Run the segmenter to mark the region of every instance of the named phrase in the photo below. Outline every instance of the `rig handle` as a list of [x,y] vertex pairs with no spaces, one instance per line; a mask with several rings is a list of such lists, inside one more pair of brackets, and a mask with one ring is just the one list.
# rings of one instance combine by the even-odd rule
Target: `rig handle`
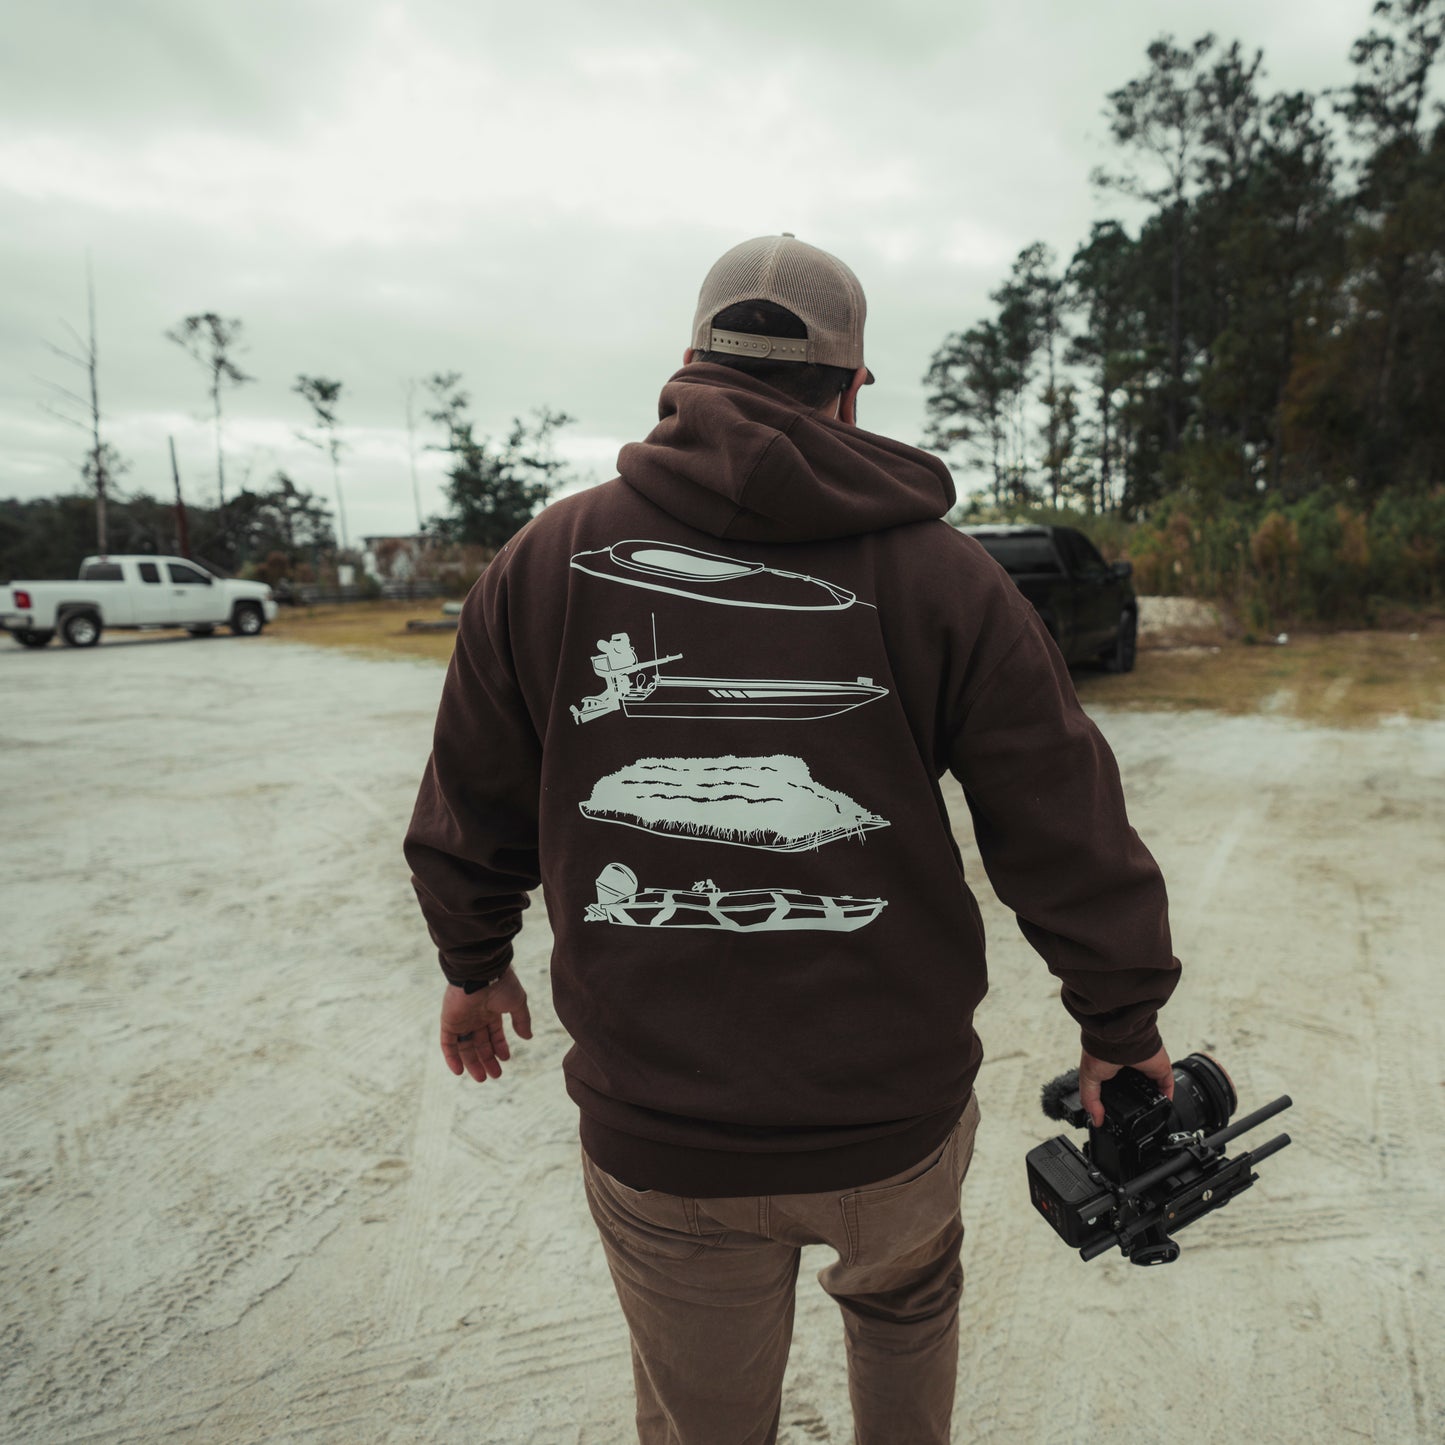
[[1291,1136],[1287,1133],[1275,1137],[1256,1150],[1252,1150],[1249,1155],[1251,1167],[1281,1150],[1291,1144]]
[[1085,1261],[1089,1261],[1118,1246],[1121,1242],[1117,1234],[1112,1233],[1095,1241],[1079,1250],[1080,1257]]
[[1241,1134],[1246,1132],[1268,1119],[1291,1107],[1293,1102],[1290,1096],[1283,1095],[1209,1136],[1203,1142],[1209,1147],[1218,1148]]

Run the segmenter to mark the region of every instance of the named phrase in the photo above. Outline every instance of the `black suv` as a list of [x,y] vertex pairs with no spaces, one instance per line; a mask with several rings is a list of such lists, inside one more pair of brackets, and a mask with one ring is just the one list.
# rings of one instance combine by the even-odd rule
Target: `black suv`
[[1068,662],[1097,661],[1111,672],[1132,671],[1136,657],[1138,604],[1131,578],[1132,566],[1127,560],[1109,566],[1085,535],[1071,528],[1040,525],[967,526],[960,530],[980,543],[1005,570],[1037,611]]

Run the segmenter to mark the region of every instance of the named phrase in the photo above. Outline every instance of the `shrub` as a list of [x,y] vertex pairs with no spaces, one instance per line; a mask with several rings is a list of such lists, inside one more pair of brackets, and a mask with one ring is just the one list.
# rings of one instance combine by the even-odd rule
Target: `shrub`
[[1301,541],[1295,522],[1273,510],[1263,520],[1250,538],[1249,549],[1254,569],[1254,582],[1263,610],[1262,615],[1250,619],[1263,624],[1268,617],[1292,611],[1299,595],[1299,564]]
[[1075,527],[1089,536],[1108,560],[1130,559],[1139,593],[1194,596],[1229,604],[1248,627],[1264,634],[1291,620],[1338,624],[1373,621],[1401,605],[1424,606],[1445,603],[1445,486],[1425,492],[1385,491],[1367,508],[1351,488],[1322,488],[1293,503],[1266,495],[1251,503],[1213,501],[1176,492],[1132,525],[1115,516],[1039,507],[1005,511],[973,501],[963,512],[964,523],[1031,522]]

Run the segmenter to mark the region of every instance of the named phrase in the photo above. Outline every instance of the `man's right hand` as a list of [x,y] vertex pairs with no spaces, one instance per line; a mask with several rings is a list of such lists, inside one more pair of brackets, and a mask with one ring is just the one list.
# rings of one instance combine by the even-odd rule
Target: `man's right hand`
[[1081,1104],[1096,1127],[1103,1125],[1105,1112],[1101,1102],[1100,1089],[1103,1082],[1115,1076],[1122,1068],[1130,1067],[1147,1076],[1163,1094],[1172,1100],[1174,1092],[1174,1081],[1171,1061],[1165,1048],[1161,1048],[1156,1054],[1145,1060],[1128,1065],[1114,1064],[1095,1058],[1086,1051],[1082,1051],[1079,1069],[1079,1088]]
[[478,1084],[501,1076],[503,1063],[511,1058],[503,1020],[510,1014],[517,1033],[522,1039],[531,1039],[532,1033],[526,993],[510,966],[506,973],[489,987],[469,995],[460,987],[448,984],[445,990],[441,1016],[440,1043],[446,1065],[455,1076],[466,1072]]

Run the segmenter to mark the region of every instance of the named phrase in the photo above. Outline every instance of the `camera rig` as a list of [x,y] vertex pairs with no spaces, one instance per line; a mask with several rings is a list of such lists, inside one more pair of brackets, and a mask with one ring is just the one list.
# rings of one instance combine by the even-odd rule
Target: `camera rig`
[[1117,1246],[1131,1262],[1142,1265],[1170,1264],[1181,1254],[1173,1233],[1229,1202],[1259,1179],[1253,1168],[1292,1141],[1283,1133],[1255,1149],[1226,1158],[1225,1145],[1293,1105],[1286,1094],[1228,1125],[1236,1101],[1233,1087],[1223,1069],[1206,1055],[1193,1054],[1176,1065],[1173,1103],[1137,1070],[1125,1069],[1102,1085],[1105,1125],[1093,1126],[1079,1098],[1077,1070],[1062,1076],[1043,1088],[1044,1113],[1089,1131],[1083,1150],[1061,1135],[1031,1149],[1026,1158],[1031,1200],[1064,1241],[1088,1261]]

